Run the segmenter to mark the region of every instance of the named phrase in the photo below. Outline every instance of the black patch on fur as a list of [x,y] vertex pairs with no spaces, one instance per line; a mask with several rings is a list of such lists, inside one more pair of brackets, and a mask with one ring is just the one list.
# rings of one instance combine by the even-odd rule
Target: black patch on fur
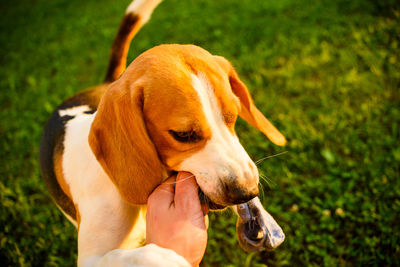
[[42,177],[46,188],[54,200],[63,211],[75,220],[76,220],[76,212],[75,207],[72,201],[64,192],[58,182],[56,176],[54,162],[54,152],[59,149],[64,150],[63,141],[65,133],[65,124],[74,116],[64,116],[60,117],[57,109],[51,116],[43,133],[40,148],[40,164]]
[[126,64],[126,57],[124,54],[124,47],[127,46],[129,47],[129,43],[132,37],[131,33],[133,30],[139,19],[139,17],[135,14],[130,13],[130,14],[125,15],[121,23],[117,34],[113,42],[112,49],[109,61],[107,72],[105,78],[105,82],[110,82],[114,81],[119,78],[120,73],[118,71],[118,67],[122,64]]
[[56,109],[57,114],[59,110],[63,110],[86,105],[89,107],[90,111],[87,111],[84,113],[89,112],[93,113],[97,110],[98,102],[93,100],[88,93],[89,92],[84,91],[70,98],[65,101]]
[[52,114],[43,132],[40,147],[40,164],[42,177],[45,185],[49,193],[60,208],[71,217],[76,220],[76,212],[75,207],[71,199],[65,194],[57,180],[54,163],[54,157],[55,153],[63,154],[64,148],[63,143],[65,135],[65,126],[68,121],[74,118],[74,116],[60,116],[58,111],[85,105],[87,105],[90,110],[85,112],[87,115],[96,112],[99,103],[104,90],[106,89],[106,86],[82,92],[64,101]]

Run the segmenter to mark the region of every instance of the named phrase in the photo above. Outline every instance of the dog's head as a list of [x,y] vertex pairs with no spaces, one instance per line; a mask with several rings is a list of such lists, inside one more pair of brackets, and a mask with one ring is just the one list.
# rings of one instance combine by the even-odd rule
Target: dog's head
[[229,62],[221,57],[212,55],[201,48],[191,45],[162,45],[146,51],[134,60],[121,77],[111,85],[103,97],[100,104],[90,132],[89,140],[91,147],[99,162],[118,188],[125,200],[133,204],[145,204],[150,193],[161,182],[163,170],[174,171],[185,171],[193,173],[201,189],[212,202],[224,206],[246,202],[258,194],[258,172],[255,165],[239,142],[234,127],[238,115],[261,131],[275,144],[284,145],[286,141],[282,134],[269,122],[255,106],[249,92]]

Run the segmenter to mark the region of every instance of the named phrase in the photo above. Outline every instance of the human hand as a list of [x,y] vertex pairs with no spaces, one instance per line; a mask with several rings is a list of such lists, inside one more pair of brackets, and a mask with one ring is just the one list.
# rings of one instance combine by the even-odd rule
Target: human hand
[[204,216],[208,211],[208,207],[200,204],[198,196],[198,186],[193,175],[186,172],[181,172],[176,176],[175,191],[174,188],[174,177],[169,178],[166,182],[160,185],[150,196],[147,204],[146,227],[146,238],[147,244],[153,243],[161,247],[171,249],[185,258],[188,262],[194,266],[199,265],[206,249],[207,239],[207,229]]

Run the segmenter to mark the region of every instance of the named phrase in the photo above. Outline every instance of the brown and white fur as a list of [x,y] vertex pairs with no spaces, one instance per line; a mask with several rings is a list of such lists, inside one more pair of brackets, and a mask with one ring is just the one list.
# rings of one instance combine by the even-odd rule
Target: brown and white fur
[[156,260],[153,255],[146,258],[148,250],[157,250],[160,256],[167,254],[183,266],[182,259],[167,250],[147,245],[141,249],[142,260],[137,260],[134,248],[145,245],[145,218],[147,197],[171,172],[184,171],[193,173],[201,189],[210,201],[218,206],[229,206],[245,202],[258,195],[258,172],[255,165],[241,145],[235,133],[234,126],[238,115],[265,134],[276,145],[285,145],[285,139],[254,105],[249,92],[227,59],[213,55],[195,45],[162,45],[153,48],[138,56],[125,71],[127,53],[131,39],[148,19],[161,0],[135,0],[128,8],[113,45],[109,65],[104,83],[80,93],[63,102],[53,113],[43,133],[40,156],[42,175],[47,188],[59,208],[78,229],[78,266],[120,266],[132,264],[147,264]]

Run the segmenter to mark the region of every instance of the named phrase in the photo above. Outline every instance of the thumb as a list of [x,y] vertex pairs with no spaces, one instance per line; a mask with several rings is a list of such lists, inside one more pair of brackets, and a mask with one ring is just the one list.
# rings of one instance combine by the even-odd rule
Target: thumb
[[185,204],[185,203],[189,203],[192,205],[196,204],[200,205],[200,202],[198,196],[198,187],[197,183],[193,174],[186,172],[179,172],[177,176],[177,178],[175,188],[175,203],[179,205],[180,203]]
[[169,178],[165,182],[157,187],[150,196],[148,200],[148,205],[152,205],[154,203],[158,205],[166,205],[168,208],[170,205],[174,200],[174,185],[175,176],[173,176]]
[[175,188],[175,192],[176,196],[191,194],[198,191],[198,186],[194,175],[188,172],[179,172],[177,176]]

